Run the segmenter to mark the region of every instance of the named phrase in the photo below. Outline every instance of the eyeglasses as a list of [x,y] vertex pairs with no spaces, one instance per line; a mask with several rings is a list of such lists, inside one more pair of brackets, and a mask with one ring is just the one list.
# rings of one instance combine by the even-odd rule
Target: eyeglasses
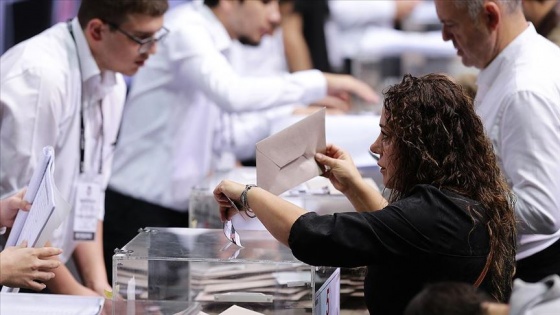
[[150,37],[141,39],[123,30],[118,26],[114,23],[106,21],[103,22],[107,24],[112,28],[115,29],[127,37],[131,40],[140,45],[138,51],[139,54],[143,54],[148,52],[157,42],[162,42],[169,33],[169,31],[166,27],[162,27],[157,33]]

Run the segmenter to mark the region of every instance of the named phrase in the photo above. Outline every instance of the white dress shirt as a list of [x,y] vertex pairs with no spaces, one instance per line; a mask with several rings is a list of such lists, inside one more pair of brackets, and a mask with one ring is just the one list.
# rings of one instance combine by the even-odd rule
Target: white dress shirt
[[[308,106],[303,104],[292,104],[264,110],[238,113],[224,113],[224,121],[231,124],[230,128],[223,128],[226,132],[220,136],[226,136],[225,141],[229,141],[235,155],[240,160],[255,158],[256,150],[255,146],[257,142],[269,136],[271,132],[271,128],[275,121],[286,119],[291,116],[296,107],[301,106]],[[244,76],[263,77],[268,77],[272,75],[284,75],[289,73],[284,50],[282,29],[278,28],[272,36],[265,35],[258,46],[243,45],[238,41],[234,41],[229,49],[228,58],[232,66],[238,75]]]
[[[327,34],[328,52],[334,51],[344,58],[370,60],[375,60],[386,57],[399,57],[404,53],[411,53],[433,58],[449,58],[455,56],[456,52],[451,42],[443,41],[440,31],[418,32],[403,31],[394,29],[394,24],[397,11],[396,0],[389,1],[369,0],[347,0],[343,1],[331,0],[329,5],[331,20],[336,27],[329,26]],[[433,10],[433,15],[436,15],[433,3],[427,5],[429,10]],[[416,11],[420,6],[415,7]]]
[[299,102],[310,103],[326,96],[326,81],[319,71],[314,70],[271,77],[242,77],[235,72],[227,58],[227,52],[232,42],[226,30],[210,9],[195,3],[179,6],[167,13],[165,22],[170,31],[168,38],[158,48],[158,53],[151,58],[135,77],[124,113],[121,132],[115,155],[113,174],[109,186],[120,193],[179,211],[186,211],[191,188],[208,175],[212,167],[213,145],[216,140],[214,133],[219,126],[220,111],[231,112],[260,109]]
[[[356,58],[362,50],[362,44],[367,33],[372,29],[393,29],[393,26],[396,13],[396,5],[394,0],[371,0],[367,1],[361,0],[347,0],[343,1],[333,0],[328,1],[330,19],[325,23],[325,32],[327,48],[330,64],[336,67],[341,67],[345,58]],[[374,43],[380,43],[378,40],[374,39]]]
[[[17,45],[5,53],[0,60],[1,75],[0,80],[1,121],[0,130],[0,193],[2,197],[12,194],[27,185],[34,170],[41,157],[43,146],[53,146],[55,151],[55,183],[65,200],[73,207],[79,173],[80,151],[80,109],[82,105],[85,124],[85,142],[84,173],[97,174],[101,160],[100,155],[103,151],[102,168],[102,201],[110,173],[113,147],[117,134],[126,92],[126,88],[121,75],[108,71],[101,73],[92,55],[78,20],[74,19],[71,23],[76,42],[72,38],[66,23],[59,23],[42,33]],[[68,217],[56,231],[52,242],[54,246],[62,248],[61,258],[64,262],[71,256],[76,244],[73,240],[73,209]],[[104,215],[103,206],[101,201],[98,218],[102,220]],[[104,137],[100,136],[102,126]],[[100,105],[103,112],[101,116]]]
[[480,73],[478,79],[478,93],[475,100],[476,109],[493,144],[500,165],[510,186],[517,197],[515,210],[519,222],[517,259],[525,258],[545,249],[560,238],[560,52],[560,48],[536,33],[534,26],[530,23],[526,30],[512,42],[484,69]]
[[328,0],[330,15],[333,21],[339,26],[341,30],[347,30],[351,29],[355,30],[362,29],[369,26],[393,27],[394,22],[397,11],[396,2],[393,0],[386,0],[382,1],[374,0],[370,0],[366,1],[362,0],[347,0],[343,1],[333,0]]

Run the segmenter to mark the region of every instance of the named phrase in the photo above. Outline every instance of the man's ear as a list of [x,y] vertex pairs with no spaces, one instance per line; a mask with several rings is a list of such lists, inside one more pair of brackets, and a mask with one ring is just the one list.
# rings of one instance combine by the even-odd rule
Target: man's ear
[[104,22],[99,19],[96,18],[91,20],[87,23],[85,30],[84,28],[84,32],[86,36],[96,41],[100,41],[102,37],[102,31],[105,24]]
[[496,30],[498,26],[501,21],[501,9],[502,9],[496,2],[492,1],[487,1],[483,6],[483,21],[484,23],[490,31],[495,30]]

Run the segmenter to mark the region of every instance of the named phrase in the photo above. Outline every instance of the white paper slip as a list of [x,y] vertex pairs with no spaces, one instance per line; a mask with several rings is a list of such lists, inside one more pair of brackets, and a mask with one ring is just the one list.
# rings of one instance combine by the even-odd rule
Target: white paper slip
[[104,303],[104,298],[100,296],[77,296],[49,294],[31,293],[23,293],[19,294],[11,293],[0,293],[0,314],[5,315],[31,315],[42,314],[46,315],[50,314],[63,315],[67,314],[72,315],[80,314],[95,315],[100,314]]
[[257,312],[235,305],[232,306],[221,313],[219,314],[222,315],[265,315],[262,313]]

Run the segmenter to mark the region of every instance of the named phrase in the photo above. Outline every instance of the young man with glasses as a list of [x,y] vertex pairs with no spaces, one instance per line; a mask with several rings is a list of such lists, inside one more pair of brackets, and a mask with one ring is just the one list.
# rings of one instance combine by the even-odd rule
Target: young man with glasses
[[157,44],[168,32],[163,26],[163,15],[168,7],[167,0],[82,0],[78,17],[66,23],[61,23],[7,51],[0,59],[0,101],[1,105],[0,138],[0,197],[10,195],[27,184],[44,146],[54,146],[56,159],[55,182],[65,199],[73,206],[70,214],[55,232],[52,240],[53,246],[64,249],[60,257],[64,263],[72,256],[83,279],[83,285],[75,279],[65,266],[55,269],[55,278],[45,282],[50,292],[80,295],[102,295],[110,286],[107,279],[102,250],[102,220],[104,216],[104,193],[111,169],[113,148],[117,135],[127,90],[122,75],[133,75],[156,50]]

